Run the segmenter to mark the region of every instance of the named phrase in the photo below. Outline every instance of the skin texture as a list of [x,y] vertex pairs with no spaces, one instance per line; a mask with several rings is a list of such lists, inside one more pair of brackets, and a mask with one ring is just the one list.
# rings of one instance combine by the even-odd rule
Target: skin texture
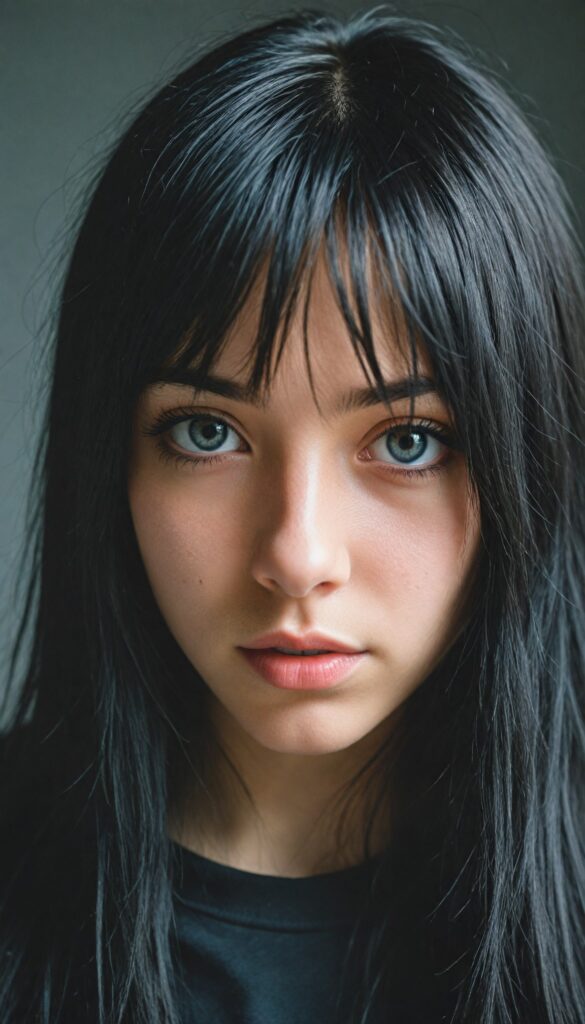
[[[391,732],[402,703],[418,687],[454,638],[460,620],[459,601],[469,579],[479,542],[479,518],[463,455],[432,439],[415,464],[419,468],[451,458],[439,474],[406,478],[383,431],[409,417],[409,399],[398,400],[390,411],[382,404],[333,417],[332,410],[342,392],[368,383],[351,346],[323,261],[314,271],[308,331],[312,366],[321,415],[311,393],[303,351],[301,305],[264,410],[210,393],[196,398],[187,386],[158,384],[143,393],[136,408],[128,487],[131,513],[141,554],[156,600],[175,639],[209,688],[209,723],[245,779],[259,812],[256,816],[240,792],[225,781],[222,823],[199,820],[187,804],[181,824],[168,822],[171,836],[197,852],[243,870],[294,877],[344,867],[360,856],[351,842],[342,861],[333,849],[326,809],[339,786]],[[275,628],[303,631],[314,628],[370,652],[349,679],[330,690],[297,692],[275,689],[254,672],[236,648]],[[143,434],[161,411],[184,407],[218,416],[231,427],[220,446],[224,461],[207,465],[162,460],[155,437]],[[257,285],[213,371],[244,383],[246,364],[259,313]],[[376,353],[385,376],[398,379],[408,369],[386,327],[372,312]],[[416,399],[415,414],[448,429],[453,426],[449,411],[437,393]],[[167,444],[189,456],[197,452],[184,424],[166,433]],[[433,376],[423,352],[419,372]]]

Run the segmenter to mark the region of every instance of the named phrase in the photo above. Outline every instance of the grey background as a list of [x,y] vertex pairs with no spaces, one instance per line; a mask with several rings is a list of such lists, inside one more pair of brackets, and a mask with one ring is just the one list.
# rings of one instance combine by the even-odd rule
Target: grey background
[[[16,627],[15,598],[19,554],[26,542],[23,514],[38,423],[47,384],[46,370],[40,358],[46,321],[85,182],[95,161],[138,105],[203,46],[223,36],[295,7],[272,1],[244,5],[224,0],[220,4],[203,0],[0,0],[0,688],[5,677],[5,659]],[[402,1],[400,10],[452,28],[486,56],[530,118],[553,157],[575,203],[581,234],[585,213],[585,60],[585,0],[466,0],[460,3]],[[333,4],[314,0],[307,5],[347,13],[370,5],[346,2]]]

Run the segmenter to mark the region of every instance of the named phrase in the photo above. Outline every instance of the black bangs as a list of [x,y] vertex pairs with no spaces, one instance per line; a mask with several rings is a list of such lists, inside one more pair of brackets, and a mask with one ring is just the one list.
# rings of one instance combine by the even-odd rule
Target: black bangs
[[[390,45],[378,48],[378,68],[360,51],[360,42],[339,46],[332,27],[323,18],[321,43],[309,47],[294,19],[282,21],[283,36],[264,40],[261,29],[249,34],[248,47],[230,67],[229,51],[218,55],[213,70],[194,65],[158,96],[130,132],[113,164],[119,164],[120,178],[112,166],[105,189],[111,205],[112,188],[124,194],[127,250],[122,276],[127,308],[129,295],[141,296],[125,329],[136,336],[134,370],[149,378],[172,357],[181,366],[194,362],[208,371],[263,266],[268,268],[251,387],[255,392],[267,374],[279,329],[284,339],[304,278],[309,278],[316,254],[326,237],[328,260],[350,338],[360,347],[380,388],[382,378],[373,351],[364,264],[367,242],[387,238],[391,217],[405,217],[404,233],[412,216],[406,199],[403,215],[398,205],[424,155],[424,139],[417,134],[417,106],[404,113],[402,91],[395,98],[384,84]],[[393,316],[397,254],[374,252],[379,281],[387,283],[379,305]],[[357,320],[341,274],[338,238],[347,254]]]
[[[261,278],[263,293],[257,334],[250,350],[250,362],[255,357],[248,385],[252,396],[268,387],[282,355],[290,324],[304,291],[303,324],[308,373],[313,387],[309,356],[308,319],[313,269],[323,253],[350,339],[365,374],[367,365],[383,396],[386,392],[372,340],[371,307],[390,322],[392,342],[402,350],[403,328],[394,297],[394,267],[381,260],[375,242],[383,227],[372,224],[366,194],[360,182],[360,153],[348,123],[342,131],[335,117],[324,123],[316,101],[314,114],[299,113],[297,134],[293,135],[288,108],[283,110],[283,123],[275,126],[273,112],[268,124],[258,123],[249,139],[239,133],[238,146],[232,146],[230,118],[224,139],[219,124],[212,144],[220,149],[205,154],[212,168],[217,161],[216,188],[222,196],[212,206],[215,216],[192,215],[185,209],[169,227],[157,250],[156,275],[152,274],[147,331],[141,333],[141,374],[146,382],[160,377],[161,367],[185,368],[196,364],[204,379],[221,353],[232,325]],[[308,94],[318,89],[320,103],[335,84],[338,70],[329,66],[324,83],[313,70],[315,81],[305,83]],[[189,168],[193,195],[181,194],[188,203],[199,203],[197,169]],[[177,200],[165,192],[155,210],[158,217],[165,202]],[[156,310],[175,311],[161,323]],[[416,366],[416,348],[411,340],[411,356]],[[229,166],[224,150],[231,154],[235,166]],[[173,280],[160,280],[170,269]],[[172,308],[167,295],[175,290]],[[249,174],[245,174],[246,156],[249,160]],[[311,122],[321,125],[317,133]]]
[[310,359],[309,315],[315,266],[318,259],[324,259],[335,299],[346,325],[348,338],[367,379],[368,369],[377,386],[382,401],[391,401],[375,350],[373,338],[372,308],[384,326],[384,337],[388,337],[388,348],[398,350],[404,362],[408,365],[407,344],[410,351],[413,402],[417,380],[419,331],[411,332],[396,300],[393,284],[394,268],[381,263],[379,254],[373,251],[373,233],[367,222],[365,203],[362,196],[356,195],[352,207],[343,199],[324,223],[321,236],[298,239],[298,252],[290,253],[294,231],[282,225],[282,244],[273,243],[271,252],[262,262],[256,276],[242,282],[241,292],[235,294],[233,311],[222,308],[228,328],[222,337],[216,331],[215,308],[209,306],[201,310],[196,321],[189,326],[177,351],[171,354],[163,366],[154,369],[149,380],[164,380],[188,368],[197,368],[197,378],[204,381],[224,349],[234,321],[257,285],[261,284],[262,292],[257,329],[246,362],[253,365],[245,388],[251,397],[266,396],[283,354],[291,322],[302,301],[302,320],[305,361],[315,403],[319,409],[319,401],[315,392]]

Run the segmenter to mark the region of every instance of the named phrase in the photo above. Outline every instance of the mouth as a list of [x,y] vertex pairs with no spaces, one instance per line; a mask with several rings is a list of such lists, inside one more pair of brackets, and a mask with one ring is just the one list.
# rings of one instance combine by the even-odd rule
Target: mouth
[[356,670],[359,664],[365,659],[368,652],[362,651],[349,653],[345,652],[320,650],[290,651],[277,648],[250,649],[239,648],[249,665],[265,680],[277,688],[293,690],[319,690],[328,689],[343,681]]

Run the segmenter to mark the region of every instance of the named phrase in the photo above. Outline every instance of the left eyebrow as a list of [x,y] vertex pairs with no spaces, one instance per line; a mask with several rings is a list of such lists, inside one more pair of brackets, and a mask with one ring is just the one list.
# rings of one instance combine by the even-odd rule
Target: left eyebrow
[[[384,380],[386,399],[377,385],[354,388],[340,396],[334,411],[334,416],[341,416],[350,412],[386,402],[394,402],[404,398],[416,397],[431,393],[439,394],[435,382],[429,377],[415,377],[410,376],[397,380]],[[267,404],[266,400],[252,394],[249,388],[230,379],[210,374],[203,377],[195,370],[187,368],[183,370],[170,368],[158,370],[155,380],[151,380],[151,386],[158,384],[172,384],[192,387],[197,393],[212,393],[259,408],[265,408]]]

